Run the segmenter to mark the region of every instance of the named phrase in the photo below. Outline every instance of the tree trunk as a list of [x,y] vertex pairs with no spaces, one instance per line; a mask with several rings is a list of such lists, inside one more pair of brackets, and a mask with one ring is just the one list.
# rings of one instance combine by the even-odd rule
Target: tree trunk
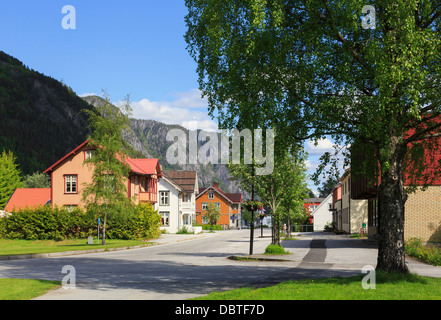
[[378,191],[378,201],[380,221],[379,228],[379,246],[377,266],[376,270],[390,272],[407,273],[408,269],[405,263],[404,238],[405,208],[405,204],[407,197],[404,188],[402,169],[404,155],[404,151],[395,146],[396,151],[392,153],[389,163],[390,165],[389,170],[381,173],[381,182]]

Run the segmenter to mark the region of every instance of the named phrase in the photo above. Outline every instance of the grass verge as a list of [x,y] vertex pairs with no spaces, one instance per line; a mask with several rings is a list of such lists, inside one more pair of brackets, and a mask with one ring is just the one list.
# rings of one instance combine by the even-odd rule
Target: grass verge
[[106,246],[97,243],[97,239],[96,238],[93,245],[88,245],[86,240],[66,240],[62,241],[42,240],[33,241],[25,240],[8,240],[0,239],[0,256],[9,256],[22,255],[37,254],[61,252],[103,249],[126,248],[138,246],[148,246],[153,244],[153,242],[138,241],[132,240],[106,240]]
[[26,279],[0,279],[0,300],[29,300],[42,295],[51,290],[61,287],[61,282],[57,281],[36,280]]
[[362,288],[362,280],[365,275],[346,278],[334,278],[292,281],[284,282],[274,286],[263,288],[255,288],[247,287],[224,292],[213,292],[205,296],[194,299],[197,300],[437,300],[441,299],[441,279],[437,278],[424,277],[413,274],[391,274],[376,272],[376,288],[368,290]]

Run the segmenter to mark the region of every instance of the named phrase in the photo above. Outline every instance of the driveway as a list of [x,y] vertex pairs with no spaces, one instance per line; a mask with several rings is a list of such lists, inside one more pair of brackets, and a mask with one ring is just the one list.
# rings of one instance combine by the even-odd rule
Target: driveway
[[[375,245],[362,240],[356,240],[341,236],[314,233],[298,235],[297,240],[283,241],[283,246],[294,254],[282,257],[285,261],[235,261],[227,258],[232,255],[241,256],[248,255],[249,245],[249,230],[237,230],[195,235],[163,235],[159,240],[157,246],[124,251],[97,253],[65,257],[22,260],[0,261],[0,277],[13,278],[30,278],[62,281],[65,276],[74,274],[69,272],[61,273],[64,266],[73,266],[75,273],[75,289],[57,289],[37,299],[43,300],[165,300],[186,299],[203,295],[212,291],[222,291],[244,286],[261,287],[292,279],[313,278],[336,276],[348,276],[360,274],[363,267],[369,265],[375,267],[376,263],[377,250]],[[263,253],[270,240],[270,230],[266,230],[262,239],[259,231],[255,233],[254,253]],[[420,269],[441,275],[439,266],[425,269],[427,265],[412,262],[411,265],[424,266]]]

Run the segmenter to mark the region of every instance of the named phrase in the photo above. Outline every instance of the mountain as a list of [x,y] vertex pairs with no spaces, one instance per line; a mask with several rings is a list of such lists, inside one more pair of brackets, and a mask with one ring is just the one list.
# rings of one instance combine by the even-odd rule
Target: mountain
[[0,51],[0,150],[11,150],[17,158],[17,162],[23,174],[31,174],[35,172],[41,172],[85,140],[90,132],[86,115],[80,110],[92,108],[89,104],[76,95],[71,88],[52,78],[30,69],[18,60]]
[[[221,189],[227,192],[241,192],[237,182],[229,180],[230,176],[227,167],[222,164],[212,165],[191,164],[181,165],[168,163],[166,156],[167,150],[174,143],[166,141],[167,133],[173,129],[180,129],[189,138],[189,131],[183,126],[166,124],[152,120],[147,120],[131,119],[131,130],[124,132],[123,137],[134,150],[140,152],[144,157],[153,158],[158,158],[164,170],[196,170],[198,174],[199,187],[206,187],[211,186],[213,182],[218,182]],[[94,106],[103,103],[103,98],[95,96],[82,97],[85,101]],[[201,142],[198,142],[198,149],[205,144]]]
[[[17,162],[23,175],[42,172],[87,139],[91,132],[87,116],[82,110],[91,109],[98,103],[102,102],[102,98],[95,96],[81,98],[68,86],[52,78],[31,69],[15,58],[0,51],[0,152],[11,150],[17,158]],[[187,129],[177,125],[170,125],[151,120],[143,120],[131,119],[131,129],[123,133],[131,157],[152,157],[159,158],[164,169],[181,170],[197,170],[200,187],[209,186],[215,181],[227,192],[240,192],[237,183],[229,180],[229,174],[225,165],[171,165],[166,160],[166,151],[173,142],[167,142],[166,137],[169,130],[178,128],[188,134]]]

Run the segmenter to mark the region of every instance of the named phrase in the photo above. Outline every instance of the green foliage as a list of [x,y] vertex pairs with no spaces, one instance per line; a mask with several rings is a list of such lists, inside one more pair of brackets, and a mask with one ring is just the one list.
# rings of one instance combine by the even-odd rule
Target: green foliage
[[131,111],[130,104],[127,98],[124,105],[119,109],[110,103],[110,99],[107,95],[102,104],[98,105],[96,110],[86,110],[94,133],[89,138],[89,146],[94,147],[96,151],[93,156],[85,161],[85,165],[93,167],[92,183],[86,184],[83,191],[83,200],[86,205],[87,211],[99,217],[103,218],[103,243],[105,245],[107,221],[107,216],[117,215],[128,210],[132,210],[132,199],[127,198],[125,181],[128,177],[130,169],[125,160],[126,156],[124,149],[124,142],[122,136],[122,131],[130,127],[129,115]]
[[433,245],[427,244],[429,245],[424,245],[420,239],[411,239],[405,243],[405,249],[406,253],[415,258],[426,263],[437,266],[441,266],[441,249]]
[[207,209],[203,214],[203,215],[208,221],[209,226],[210,224],[210,230],[213,230],[213,226],[216,225],[220,218],[220,207],[216,204],[213,202],[209,202],[207,205]]
[[209,231],[218,230],[218,231],[222,230],[222,227],[223,226],[215,224],[217,225],[202,225],[202,229],[205,230],[211,230]]
[[81,109],[93,109],[90,105],[57,80],[30,69],[14,58],[0,51],[0,150],[11,150],[17,156],[17,161],[24,175],[43,171],[85,140],[91,131],[86,118]]
[[[36,208],[19,210],[15,212],[10,216],[4,218],[0,218],[0,237],[7,239],[42,240],[85,239],[89,236],[95,236],[97,233],[97,217],[86,213],[79,209],[69,211],[63,208],[53,208],[45,206]],[[160,235],[160,217],[157,211],[155,211],[151,205],[141,204],[133,211],[131,215],[125,218],[116,215],[108,218],[108,235],[110,239],[132,240],[140,240],[158,238]]]
[[285,251],[285,249],[280,245],[271,244],[267,246],[265,250],[265,254],[270,255],[283,255],[290,254],[289,252]]
[[37,172],[31,175],[28,175],[24,178],[22,186],[24,188],[49,188],[51,187],[51,183],[49,175],[42,173]]
[[109,217],[107,231],[107,235],[109,239],[137,240],[152,239],[158,238],[161,233],[160,229],[161,223],[161,218],[158,212],[154,210],[153,206],[150,204],[141,204],[136,207],[136,209],[132,215],[128,217],[123,217],[116,215]]
[[37,208],[28,208],[13,212],[11,216],[0,219],[0,237],[8,239],[41,240],[52,240],[73,239],[84,238],[93,234],[93,230],[97,228],[96,223],[88,216],[80,210],[76,209],[70,212],[65,209],[55,208],[53,209],[48,206],[42,206]]
[[3,151],[0,157],[0,209],[4,208],[12,195],[14,193],[15,189],[21,187],[20,170],[17,168],[16,159],[12,152],[10,150],[9,152]]

